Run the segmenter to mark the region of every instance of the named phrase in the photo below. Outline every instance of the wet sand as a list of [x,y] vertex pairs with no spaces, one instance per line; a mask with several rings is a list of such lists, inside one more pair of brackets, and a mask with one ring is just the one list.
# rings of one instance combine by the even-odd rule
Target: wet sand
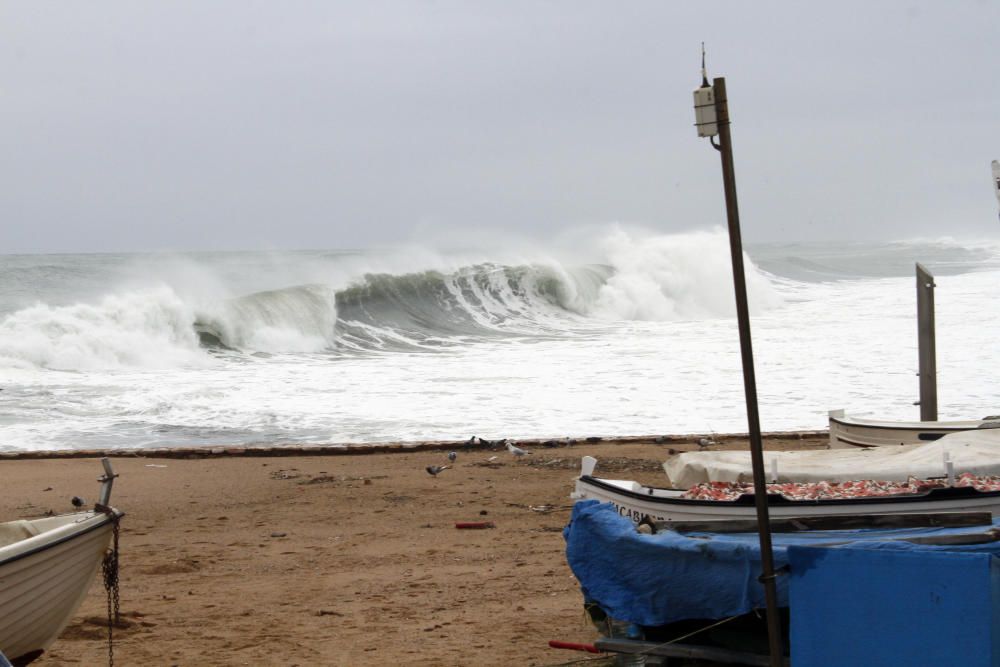
[[[121,531],[121,610],[128,627],[116,631],[115,665],[553,665],[593,656],[547,648],[550,639],[590,643],[597,635],[584,617],[578,586],[565,561],[562,529],[568,518],[572,480],[585,453],[599,457],[598,472],[663,484],[662,462],[671,452],[698,449],[694,444],[602,443],[533,449],[533,456],[517,459],[505,451],[461,450],[455,466],[432,478],[424,467],[448,464],[443,451],[315,456],[260,457],[240,456],[200,459],[116,457],[117,482],[112,504],[126,512]],[[100,467],[96,459],[0,461],[0,517],[6,520],[72,510],[69,500],[75,494],[94,500]],[[39,665],[107,665],[105,590],[99,576],[78,615]],[[769,438],[767,448],[820,448],[826,440]],[[456,522],[492,521],[496,528],[480,530],[455,529]],[[739,438],[714,448],[747,447]]]

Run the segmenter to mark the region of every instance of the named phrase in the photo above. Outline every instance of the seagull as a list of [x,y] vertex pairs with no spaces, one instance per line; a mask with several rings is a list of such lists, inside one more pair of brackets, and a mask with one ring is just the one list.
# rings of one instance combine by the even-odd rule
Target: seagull
[[436,477],[440,472],[449,468],[451,466],[444,466],[430,465],[426,467],[426,471],[432,476]]
[[455,462],[457,458],[457,453],[458,452],[452,451],[448,453],[447,457],[451,463]]
[[511,443],[507,443],[506,448],[507,446],[508,451],[516,457],[522,457],[531,453],[516,446]]
[[78,496],[73,496],[71,499],[71,503],[75,508],[80,508],[87,504],[85,499]]
[[703,448],[711,445],[716,444],[714,440],[707,437],[703,437],[698,440],[699,447]]

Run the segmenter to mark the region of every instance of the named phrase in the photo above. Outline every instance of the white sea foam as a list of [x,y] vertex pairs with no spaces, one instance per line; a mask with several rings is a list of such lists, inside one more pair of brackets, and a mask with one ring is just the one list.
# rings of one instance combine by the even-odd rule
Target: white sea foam
[[197,336],[191,326],[193,316],[188,306],[168,287],[108,296],[96,303],[57,307],[41,304],[18,311],[0,321],[0,365],[24,368],[33,367],[58,370],[87,370],[125,367],[164,368],[190,364],[202,365],[208,361],[199,348]]
[[[604,318],[624,320],[666,321],[734,315],[735,310],[728,238],[721,230],[667,236],[637,237],[623,230],[619,230],[606,238],[604,244],[609,262],[616,271],[600,289],[596,302],[589,306],[591,312]],[[752,314],[781,304],[781,299],[768,280],[744,254],[747,288]]]

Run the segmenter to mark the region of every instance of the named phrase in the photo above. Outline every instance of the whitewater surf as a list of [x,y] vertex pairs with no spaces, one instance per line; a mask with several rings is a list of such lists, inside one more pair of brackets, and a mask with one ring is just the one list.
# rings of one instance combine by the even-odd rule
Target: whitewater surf
[[[606,435],[746,430],[726,239],[722,230],[668,236],[636,235],[614,229],[582,253],[546,249],[449,253],[336,251],[167,255],[0,256],[0,449],[11,450],[337,442],[372,443],[403,440]],[[770,244],[750,247],[748,262],[763,427],[768,430],[820,429],[831,405],[891,418],[911,418],[917,350],[911,272],[916,257],[941,277],[938,294],[941,413],[964,417],[996,412],[996,369],[990,370],[1000,318],[987,308],[1000,270],[1000,245],[940,239],[873,246]]]

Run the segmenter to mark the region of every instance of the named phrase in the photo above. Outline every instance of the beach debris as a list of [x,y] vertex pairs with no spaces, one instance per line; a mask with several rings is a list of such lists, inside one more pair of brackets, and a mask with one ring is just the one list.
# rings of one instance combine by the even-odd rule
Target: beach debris
[[520,458],[526,455],[530,455],[532,453],[518,447],[511,443],[507,443],[506,446],[507,450],[516,457]]
[[487,461],[490,462],[496,461],[499,458],[495,455],[488,458]]
[[490,440],[479,437],[477,437],[480,446],[489,448],[494,449],[506,446],[509,441],[506,437],[500,440]]
[[573,505],[560,505],[545,504],[536,506],[529,505],[527,509],[540,513],[545,514],[561,510],[565,510],[572,509]]
[[476,444],[477,436],[473,435],[464,444],[465,447],[469,447],[474,445]]
[[451,463],[455,462],[457,458],[457,453],[458,452],[452,451],[448,453],[447,457]]
[[43,489],[43,492],[52,491],[53,489],[53,487],[45,487],[47,488]]
[[435,477],[440,473],[447,469],[451,467],[449,466],[428,465],[425,469],[426,469],[427,473]]
[[455,529],[490,529],[495,528],[495,524],[491,521],[482,521],[478,522],[455,522]]
[[360,482],[364,485],[370,485],[373,480],[382,479],[386,479],[388,475],[367,475],[363,476],[318,474],[317,476],[307,478],[297,483],[300,485],[307,485],[331,483],[334,484],[356,482]]
[[286,537],[288,533],[280,531],[279,531],[275,531],[270,533],[270,537],[275,538],[279,538]]
[[597,649],[593,644],[587,644],[561,641],[557,640],[550,640],[548,644],[550,648],[581,651],[591,653],[602,653],[601,649]]
[[73,496],[70,501],[73,506],[77,508],[80,508],[86,505],[86,501],[84,498],[77,496]]
[[165,468],[169,467],[167,465],[157,464],[146,464],[145,467],[156,468]]
[[323,609],[315,611],[315,615],[320,617],[325,616],[335,616],[340,617],[344,616],[344,614],[333,610]]
[[709,437],[703,437],[698,440],[698,447],[703,448],[712,445],[717,444],[715,440]]

